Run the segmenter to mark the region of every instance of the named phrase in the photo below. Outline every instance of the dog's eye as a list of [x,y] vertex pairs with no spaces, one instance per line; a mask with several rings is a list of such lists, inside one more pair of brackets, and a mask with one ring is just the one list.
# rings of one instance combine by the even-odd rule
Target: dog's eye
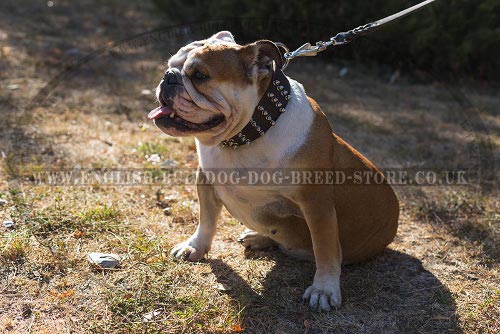
[[193,78],[197,80],[201,80],[208,79],[208,75],[204,74],[201,72],[197,70],[192,74],[192,78]]

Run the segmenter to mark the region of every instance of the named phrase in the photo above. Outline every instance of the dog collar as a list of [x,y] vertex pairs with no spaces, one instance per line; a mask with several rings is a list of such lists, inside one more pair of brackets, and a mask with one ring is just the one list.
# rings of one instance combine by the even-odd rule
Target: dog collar
[[250,120],[242,130],[234,136],[220,143],[221,148],[229,147],[236,149],[240,146],[249,144],[253,141],[264,135],[271,127],[275,125],[277,120],[281,114],[285,112],[288,101],[291,97],[290,92],[290,83],[284,74],[281,69],[275,69],[272,79],[267,89],[256,107]]

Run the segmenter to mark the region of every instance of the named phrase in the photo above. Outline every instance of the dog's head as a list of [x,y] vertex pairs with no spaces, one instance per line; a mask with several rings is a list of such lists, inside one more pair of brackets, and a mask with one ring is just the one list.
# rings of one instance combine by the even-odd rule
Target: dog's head
[[254,109],[268,86],[272,76],[274,60],[276,68],[281,68],[282,62],[280,52],[274,43],[264,40],[242,46],[237,44],[230,32],[222,31],[204,40],[193,42],[183,47],[169,59],[167,69],[155,92],[161,106],[150,112],[149,116],[161,131],[173,136],[194,136],[204,145],[215,145],[239,132],[249,121]]

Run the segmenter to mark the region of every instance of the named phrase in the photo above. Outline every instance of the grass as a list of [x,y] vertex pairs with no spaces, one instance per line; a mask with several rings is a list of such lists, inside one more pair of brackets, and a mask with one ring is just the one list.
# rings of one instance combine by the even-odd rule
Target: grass
[[169,151],[165,142],[162,143],[150,142],[145,143],[139,142],[137,147],[137,151],[143,154],[143,155],[146,159],[150,157],[155,154],[159,155],[161,157],[166,157]]
[[23,260],[26,254],[27,250],[27,245],[23,237],[12,235],[10,236],[5,236],[6,241],[3,245],[1,255],[2,262],[6,263],[13,262],[19,262]]
[[[246,252],[235,240],[245,228],[224,210],[209,258],[196,264],[173,261],[168,255],[170,249],[193,233],[199,215],[195,186],[160,184],[117,186],[98,184],[71,186],[36,185],[25,173],[48,168],[152,168],[155,176],[172,170],[171,166],[196,169],[197,161],[193,138],[167,138],[144,118],[155,105],[154,97],[140,93],[145,89],[152,90],[162,75],[168,53],[176,50],[161,45],[134,49],[120,58],[98,57],[65,80],[37,109],[30,124],[18,123],[16,117],[36,94],[59,70],[66,50],[75,47],[85,54],[114,41],[159,26],[163,21],[151,4],[134,5],[118,1],[103,3],[90,0],[79,5],[56,1],[52,10],[43,2],[28,1],[21,7],[0,3],[0,30],[9,37],[0,40],[0,198],[8,202],[0,208],[0,220],[14,220],[14,229],[0,228],[0,333],[237,333],[499,333],[499,195],[497,187],[485,193],[475,184],[461,186],[395,187],[401,206],[399,235],[384,254],[364,263],[344,266],[341,281],[344,303],[339,310],[326,314],[311,312],[301,301],[303,290],[312,283],[315,265],[274,252]],[[434,168],[456,166],[475,167],[477,149],[491,145],[494,157],[498,157],[500,138],[496,131],[472,133],[464,130],[462,113],[442,84],[417,84],[404,77],[389,85],[374,72],[354,65],[346,77],[339,78],[337,64],[324,65],[316,58],[289,68],[289,75],[298,79],[326,112],[336,132],[381,167],[421,166]],[[500,128],[497,110],[500,99],[481,87],[463,87],[491,131]],[[123,260],[115,270],[99,271],[86,260],[88,252],[117,253]],[[6,89],[9,83],[20,84],[18,89]]]

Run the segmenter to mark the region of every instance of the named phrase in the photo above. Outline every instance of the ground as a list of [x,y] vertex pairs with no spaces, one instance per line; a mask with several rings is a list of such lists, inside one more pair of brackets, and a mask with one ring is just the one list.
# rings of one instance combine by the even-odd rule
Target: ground
[[[171,248],[194,232],[198,216],[196,191],[192,185],[159,185],[111,186],[95,183],[77,186],[37,185],[31,173],[49,168],[149,168],[153,171],[197,167],[197,158],[193,138],[175,139],[160,133],[145,117],[156,104],[152,91],[161,78],[169,55],[181,46],[182,38],[140,39],[113,48],[115,42],[165,24],[163,16],[150,4],[133,5],[118,1],[101,2],[88,0],[75,4],[68,1],[3,1],[0,5],[0,199],[7,201],[0,208],[0,221],[14,220],[14,228],[0,227],[0,331],[10,333],[124,333],[237,332],[260,333],[443,333],[447,332],[499,333],[499,196],[496,184],[474,180],[462,186],[395,187],[401,205],[400,226],[396,239],[382,255],[364,263],[342,267],[343,306],[332,313],[313,313],[300,301],[303,291],[312,281],[315,265],[271,251],[248,252],[235,241],[244,228],[224,210],[213,247],[206,260],[199,263],[175,262],[166,255]],[[485,168],[498,157],[500,119],[498,111],[500,97],[485,83],[442,83],[427,76],[394,76],[394,71],[338,62],[324,64],[319,57],[297,60],[286,73],[300,81],[328,115],[334,131],[381,167],[462,168],[483,169],[482,181],[489,179]],[[104,272],[88,264],[87,252],[112,252],[122,256],[121,266]],[[195,34],[187,29],[175,30],[187,38]],[[76,65],[71,61],[92,54]],[[207,26],[204,36],[213,32]]]

